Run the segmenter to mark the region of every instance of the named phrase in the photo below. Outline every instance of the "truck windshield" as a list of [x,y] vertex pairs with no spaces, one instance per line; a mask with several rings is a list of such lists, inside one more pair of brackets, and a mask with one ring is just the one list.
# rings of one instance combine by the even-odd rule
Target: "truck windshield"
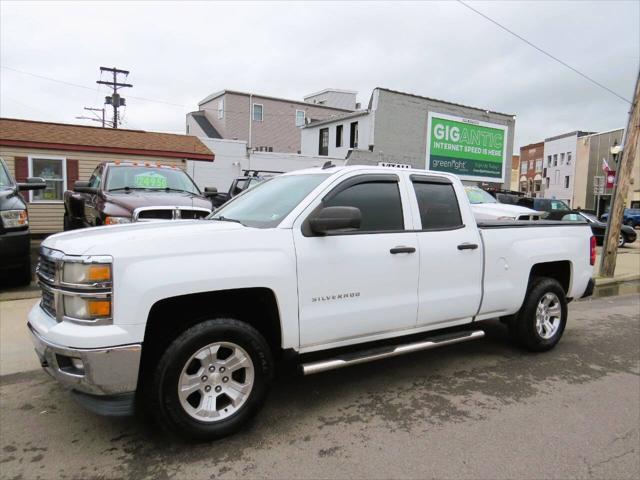
[[261,228],[268,228],[275,227],[314,189],[330,175],[328,174],[305,174],[301,175],[280,176],[265,181],[247,190],[213,213],[207,218],[217,220],[237,221],[246,226]]
[[106,191],[125,191],[131,189],[181,191],[190,193],[200,195],[200,191],[186,173],[180,169],[162,168],[158,168],[143,166],[112,166],[108,168],[106,183]]
[[496,199],[488,193],[481,189],[477,187],[467,186],[465,190],[470,203],[473,204],[498,203]]

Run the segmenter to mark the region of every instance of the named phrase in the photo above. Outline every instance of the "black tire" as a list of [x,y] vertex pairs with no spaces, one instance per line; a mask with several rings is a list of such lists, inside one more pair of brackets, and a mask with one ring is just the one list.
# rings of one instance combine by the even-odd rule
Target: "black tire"
[[[253,327],[243,322],[229,318],[217,318],[199,323],[185,331],[174,340],[160,358],[155,369],[151,374],[151,382],[148,391],[154,417],[161,426],[178,435],[185,438],[203,441],[221,438],[236,432],[260,410],[266,398],[273,376],[274,364],[271,351],[263,336]],[[207,345],[217,342],[230,342],[242,348],[249,356],[253,364],[254,372],[253,385],[248,397],[235,413],[223,419],[212,422],[200,421],[191,416],[181,404],[178,392],[179,379],[183,369],[191,356]]]
[[[567,302],[564,290],[557,280],[544,277],[537,277],[532,279],[523,304],[520,310],[509,324],[509,330],[512,337],[518,345],[530,351],[537,352],[546,351],[555,347],[562,337],[567,321]],[[536,316],[538,305],[548,292],[552,294],[558,299],[560,310],[559,326],[553,335],[548,339],[540,335],[536,327]]]
[[67,215],[66,212],[63,217],[63,231],[68,231],[72,229],[71,226],[70,220]]

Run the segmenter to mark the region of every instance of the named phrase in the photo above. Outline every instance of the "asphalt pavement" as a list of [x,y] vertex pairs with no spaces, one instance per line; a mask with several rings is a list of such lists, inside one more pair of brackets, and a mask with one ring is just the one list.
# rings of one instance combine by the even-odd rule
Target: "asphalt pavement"
[[[230,438],[203,444],[185,443],[168,436],[139,419],[116,419],[94,416],[76,405],[65,390],[40,371],[20,371],[19,361],[13,367],[18,373],[0,376],[0,475],[3,479],[72,478],[95,479],[131,478],[135,479],[301,478],[640,478],[640,295],[634,294],[571,303],[569,326],[558,348],[545,354],[527,354],[509,345],[503,325],[495,321],[485,324],[487,336],[481,340],[312,376],[279,380],[259,417],[243,431]],[[6,339],[8,324],[25,320],[9,318],[5,307],[1,333]]]

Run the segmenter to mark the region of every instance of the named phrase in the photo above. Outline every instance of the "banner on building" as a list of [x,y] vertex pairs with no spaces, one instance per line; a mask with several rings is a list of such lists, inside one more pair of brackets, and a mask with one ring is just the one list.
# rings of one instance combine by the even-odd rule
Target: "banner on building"
[[607,171],[606,182],[606,186],[609,190],[610,189],[614,188],[616,179],[616,171],[614,170],[609,170]]
[[504,182],[505,174],[507,139],[507,126],[479,121],[429,111],[428,118],[428,132],[426,158],[426,170],[454,173],[464,180],[484,181],[498,183]]

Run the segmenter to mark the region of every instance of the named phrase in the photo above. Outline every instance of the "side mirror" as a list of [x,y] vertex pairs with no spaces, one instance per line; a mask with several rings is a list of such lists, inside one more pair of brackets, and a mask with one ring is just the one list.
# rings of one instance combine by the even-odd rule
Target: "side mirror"
[[41,190],[46,188],[46,183],[44,179],[39,177],[28,177],[26,183],[18,183],[18,190],[20,191],[37,190]]
[[98,190],[98,189],[94,187],[90,187],[88,181],[76,181],[74,184],[74,188],[72,189],[76,192],[81,193],[93,194],[97,194]]
[[205,187],[203,192],[205,197],[213,197],[217,195],[218,193],[218,191],[216,187]]
[[319,211],[314,217],[309,220],[309,225],[312,232],[318,235],[325,235],[330,233],[354,231],[359,229],[361,224],[361,213],[359,209],[354,207],[335,206],[337,207],[326,207]]

